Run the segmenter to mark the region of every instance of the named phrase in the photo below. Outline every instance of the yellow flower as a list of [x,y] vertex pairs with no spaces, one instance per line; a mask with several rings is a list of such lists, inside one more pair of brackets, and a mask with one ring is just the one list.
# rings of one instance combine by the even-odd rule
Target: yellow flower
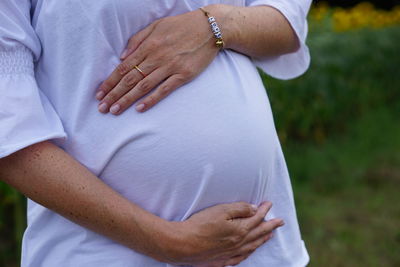
[[314,20],[319,21],[323,20],[328,14],[329,10],[329,6],[327,2],[323,1],[315,5],[312,9],[310,13],[310,15]]
[[395,6],[392,10],[388,11],[377,9],[369,2],[363,2],[351,8],[346,9],[342,8],[330,8],[325,1],[314,6],[313,7],[310,13],[311,20],[315,20],[316,22],[320,22],[325,19],[329,19],[332,21],[333,31],[344,31],[355,30],[363,28],[380,28],[400,24],[400,6]]

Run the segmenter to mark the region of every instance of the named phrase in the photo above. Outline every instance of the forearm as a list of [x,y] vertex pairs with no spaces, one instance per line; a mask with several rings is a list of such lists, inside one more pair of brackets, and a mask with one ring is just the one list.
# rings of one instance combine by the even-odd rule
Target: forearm
[[168,232],[169,223],[149,213],[130,202],[109,187],[66,153],[62,150],[48,142],[43,142],[26,148],[0,160],[0,179],[9,184],[31,199],[73,221],[87,228],[104,235],[130,248],[160,260],[164,260],[159,246],[160,242],[152,242],[152,240],[162,241],[164,237],[163,233]]
[[267,6],[243,7],[239,7],[227,5],[211,5],[206,7],[210,14],[215,17],[222,31],[225,44],[225,48],[231,49],[255,58],[262,58],[294,52],[299,48],[299,42],[295,32],[283,14],[274,8]]

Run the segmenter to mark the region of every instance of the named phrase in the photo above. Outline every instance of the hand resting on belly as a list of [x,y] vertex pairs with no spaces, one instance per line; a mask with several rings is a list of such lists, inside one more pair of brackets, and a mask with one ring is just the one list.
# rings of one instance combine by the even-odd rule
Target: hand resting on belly
[[275,219],[266,222],[262,221],[272,204],[266,202],[257,208],[245,203],[222,204],[204,210],[192,215],[188,220],[181,222],[169,222],[146,211],[123,197],[109,187],[61,149],[48,142],[41,142],[16,152],[0,160],[0,180],[4,181],[34,201],[56,212],[70,220],[84,227],[108,237],[134,250],[160,261],[175,264],[186,264],[204,266],[223,266],[237,264],[246,258],[257,248],[271,238],[271,231],[283,225],[283,220]]
[[[191,81],[203,71],[213,60],[217,55],[220,48],[216,46],[214,35],[211,31],[207,19],[201,9],[179,15],[162,18],[154,22],[131,38],[126,49],[120,57],[123,61],[101,85],[95,97],[100,101],[98,108],[100,112],[105,113],[110,112],[115,115],[119,115],[136,101],[143,97],[136,105],[136,109],[140,112],[146,111],[182,85]],[[251,57],[260,58],[280,55],[296,51],[299,47],[299,42],[287,19],[277,10],[269,6],[239,7],[228,5],[217,4],[204,7],[207,12],[216,19],[223,35],[225,49],[231,49]]]

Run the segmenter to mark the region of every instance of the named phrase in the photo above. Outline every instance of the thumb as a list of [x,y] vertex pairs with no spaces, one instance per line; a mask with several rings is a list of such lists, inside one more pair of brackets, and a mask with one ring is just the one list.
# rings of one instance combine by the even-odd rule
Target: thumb
[[138,32],[129,39],[128,44],[125,49],[122,53],[120,57],[121,61],[125,59],[138,48],[141,43],[148,37],[153,30],[156,24],[154,23],[150,24],[150,25]]
[[258,207],[255,205],[250,204],[245,202],[236,202],[234,203],[228,204],[227,203],[225,208],[227,220],[231,219],[251,217],[255,215]]

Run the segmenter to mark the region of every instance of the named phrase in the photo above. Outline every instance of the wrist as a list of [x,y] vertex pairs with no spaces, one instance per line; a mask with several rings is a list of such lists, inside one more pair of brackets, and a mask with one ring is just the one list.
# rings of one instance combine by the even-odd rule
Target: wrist
[[153,214],[145,212],[147,213],[140,215],[140,222],[136,221],[135,223],[142,231],[142,238],[141,245],[140,249],[134,249],[158,261],[173,264],[177,264],[177,252],[179,252],[179,244],[182,244],[177,240],[180,240],[180,236],[177,232],[177,228],[174,224],[176,222],[171,222],[163,219]]
[[224,48],[228,49],[232,47],[232,44],[236,38],[238,32],[238,28],[235,22],[232,18],[232,13],[237,7],[229,5],[221,4],[213,4],[204,7],[205,10],[210,13],[211,16],[215,17],[222,34],[222,38],[224,42]]
[[198,243],[196,246],[196,236],[193,232],[193,226],[187,220],[180,222],[166,222],[163,233],[163,237],[160,243],[162,247],[164,261],[172,264],[181,265],[189,265],[193,264],[196,260],[198,255],[199,248]]

